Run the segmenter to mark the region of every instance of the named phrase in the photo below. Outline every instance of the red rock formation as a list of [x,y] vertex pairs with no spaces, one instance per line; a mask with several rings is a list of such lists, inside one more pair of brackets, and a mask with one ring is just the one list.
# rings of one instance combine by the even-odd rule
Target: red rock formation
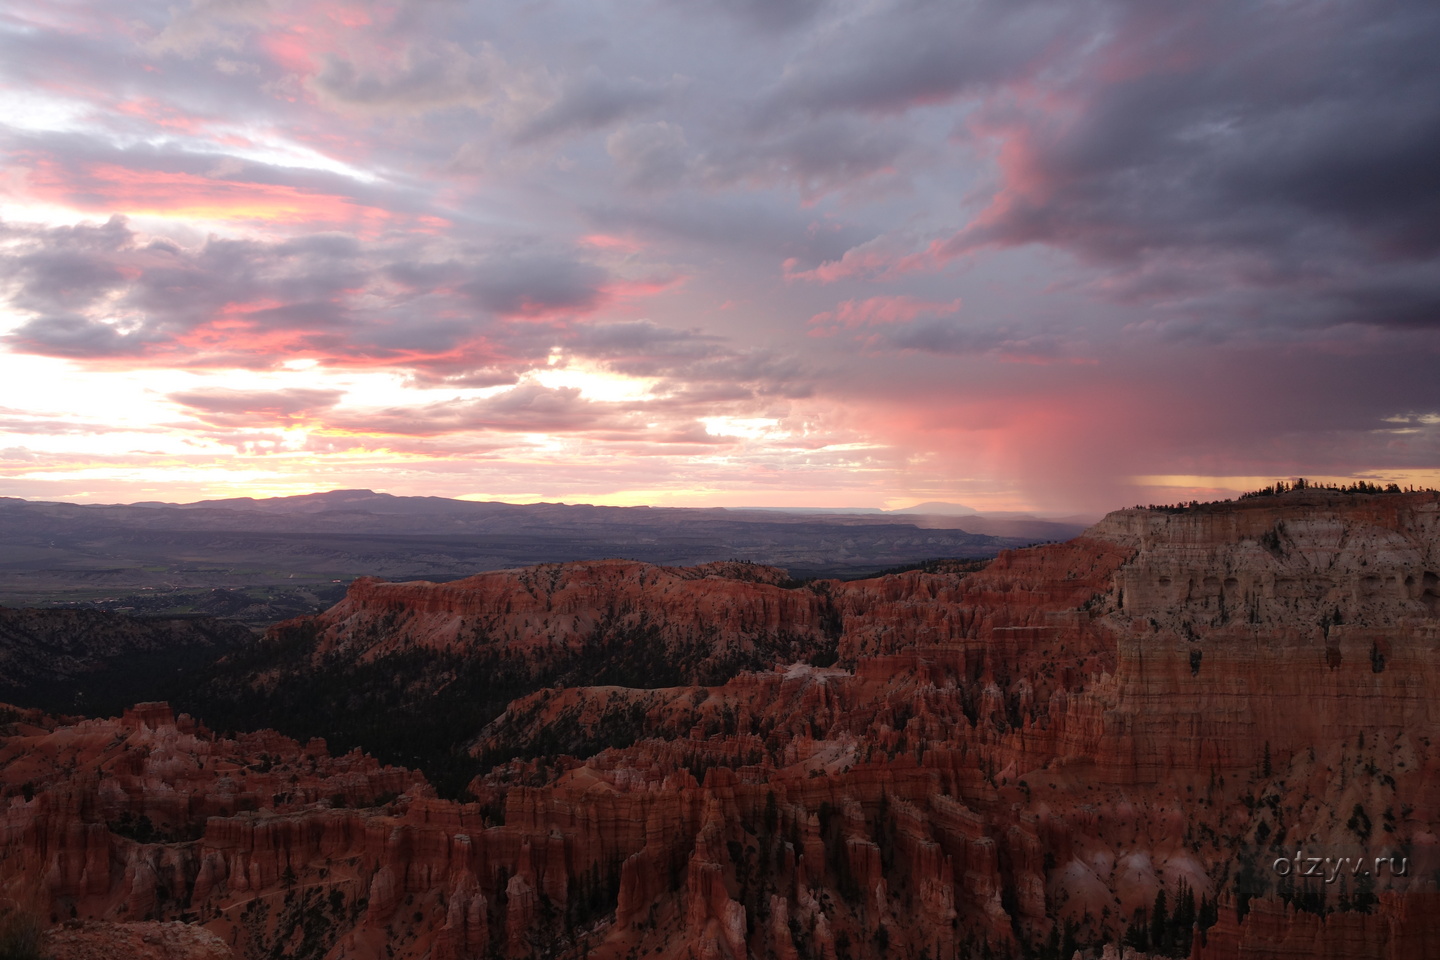
[[[1183,903],[1207,929],[1194,957],[1420,957],[1437,940],[1434,878],[1440,866],[1440,714],[1427,692],[1440,686],[1435,576],[1440,567],[1440,503],[1434,495],[1344,496],[1314,492],[1175,512],[1119,511],[1072,543],[1008,553],[975,575],[917,573],[787,590],[765,569],[672,570],[621,561],[540,567],[441,585],[359,582],[344,603],[307,625],[318,650],[464,649],[477,643],[541,662],[551,650],[580,648],[605,624],[658,629],[669,649],[700,649],[706,657],[783,638],[839,645],[834,668],[782,662],[711,687],[542,689],[519,699],[475,737],[474,756],[520,755],[476,777],[472,805],[437,800],[419,774],[264,732],[223,740],[153,704],[117,720],[65,723],[19,714],[0,739],[0,897],[38,888],[43,916],[119,919],[185,918],[211,929],[241,956],[307,951],[332,958],[530,956],[659,957],[964,957],[1088,945],[1159,932],[1171,951],[1190,933],[1148,917],[1163,890],[1170,915]],[[1273,862],[1302,848],[1318,856],[1404,857],[1406,873],[1333,884],[1281,876]]]
[[315,657],[340,650],[371,659],[400,648],[469,649],[477,645],[503,649],[511,656],[545,661],[556,650],[578,650],[600,629],[619,631],[654,624],[669,644],[702,647],[719,654],[730,648],[753,647],[757,640],[788,635],[803,637],[819,636],[825,598],[813,592],[785,589],[773,583],[786,575],[775,568],[740,564],[714,564],[692,568],[668,568],[632,561],[609,560],[556,564],[484,574],[448,583],[391,583],[363,577],[353,583],[345,599],[324,614],[279,625],[280,634],[301,623],[316,632]]

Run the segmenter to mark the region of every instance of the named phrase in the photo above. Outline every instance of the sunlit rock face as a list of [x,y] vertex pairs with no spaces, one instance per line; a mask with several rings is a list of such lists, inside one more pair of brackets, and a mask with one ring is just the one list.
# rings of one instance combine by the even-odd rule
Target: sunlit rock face
[[[464,737],[473,768],[472,803],[439,799],[421,773],[267,732],[221,738],[161,705],[141,705],[117,720],[60,720],[12,710],[0,740],[0,895],[27,903],[44,922],[178,920],[203,925],[239,957],[933,958],[1099,953],[1205,957],[1420,958],[1440,937],[1440,717],[1429,696],[1439,685],[1440,497],[1333,495],[1314,491],[1175,511],[1121,510],[1069,543],[1006,553],[979,573],[907,573],[867,581],[792,585],[781,572],[743,565],[674,569],[620,561],[529,568],[441,585],[362,582],[331,612],[280,628],[270,643],[300,648],[308,669],[395,652],[519,657],[536,676],[603,637],[646,636],[650,656],[674,656],[691,675],[668,685],[539,683]],[[1310,858],[1348,864],[1332,883],[1302,875]],[[285,678],[256,666],[246,682],[280,684]],[[740,669],[740,655],[774,659]]]

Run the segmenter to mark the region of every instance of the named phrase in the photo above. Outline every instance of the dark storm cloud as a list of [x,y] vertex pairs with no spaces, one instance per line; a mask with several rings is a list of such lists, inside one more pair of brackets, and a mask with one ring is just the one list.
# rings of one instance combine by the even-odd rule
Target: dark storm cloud
[[1362,323],[1375,323],[1398,328],[1425,328],[1440,329],[1440,282],[1432,275],[1409,280],[1400,280],[1387,283],[1361,281],[1349,286],[1338,299],[1334,315],[1337,322]]
[[[1113,270],[1115,293],[1140,292],[1165,273],[1214,286],[1217,280],[1270,293],[1274,314],[1284,316],[1287,298],[1301,298],[1312,314],[1396,327],[1440,323],[1432,308],[1440,290],[1440,117],[1439,9],[1431,4],[1367,4],[1337,2],[1300,7],[1271,5],[1193,6],[1163,18],[1134,7],[1064,92],[1074,105],[1053,116],[1043,108],[995,101],[981,114],[976,127],[1005,144],[1000,187],[987,211],[937,250],[943,256],[961,255],[991,245],[1048,244]],[[1422,272],[1385,289],[1374,278],[1398,264],[1423,265]]]

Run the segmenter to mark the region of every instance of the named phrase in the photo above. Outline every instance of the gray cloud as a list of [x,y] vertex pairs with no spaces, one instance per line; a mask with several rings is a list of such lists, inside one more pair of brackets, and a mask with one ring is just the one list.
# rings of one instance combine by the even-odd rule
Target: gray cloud
[[475,264],[467,270],[470,278],[459,287],[485,309],[501,315],[537,316],[557,312],[588,312],[602,300],[606,272],[599,267],[566,257],[542,254],[503,254]]
[[[542,360],[560,333],[544,319],[551,313],[573,318],[591,311],[603,300],[607,271],[563,254],[475,250],[442,243],[447,256],[436,259],[426,236],[369,246],[344,236],[320,234],[269,242],[212,237],[193,248],[148,241],[117,217],[104,225],[52,228],[3,225],[12,254],[0,263],[0,275],[10,286],[9,303],[28,318],[3,338],[11,350],[72,358],[163,357],[178,365],[266,367],[302,353],[341,365],[388,359],[432,377],[482,378],[492,382],[513,382],[513,368]],[[527,317],[524,324],[504,325],[500,316]],[[401,282],[398,290],[376,281]]]
[[628,185],[645,189],[672,187],[679,185],[688,173],[691,159],[683,129],[677,125],[661,121],[630,125],[613,132],[606,142],[607,151],[622,171],[622,178]]
[[378,113],[398,113],[458,106],[480,106],[490,99],[497,58],[487,46],[477,56],[456,42],[434,41],[429,44],[408,44],[399,62],[393,68],[381,69],[334,55],[326,57],[323,68],[312,80],[313,87],[319,95],[336,105]]
[[[40,312],[65,311],[87,307],[106,294],[124,285],[126,276],[104,254],[128,242],[128,233],[122,219],[112,218],[103,225],[85,224],[55,228],[49,235],[49,242],[43,245],[27,245],[16,255],[0,259],[0,277],[14,285],[10,303],[22,310]],[[0,222],[0,239],[22,239],[26,232]]]
[[1094,3],[1053,4],[1035,0],[895,0],[871,5],[855,15],[843,17],[815,35],[806,48],[786,66],[769,104],[769,110],[782,114],[794,110],[820,112],[838,109],[889,112],[949,100],[958,94],[1027,75],[1058,40],[1083,26],[1098,27]]
[[577,388],[549,388],[533,383],[525,383],[491,397],[475,400],[457,400],[400,409],[366,410],[363,414],[341,413],[327,419],[331,425],[369,433],[386,433],[420,436],[431,436],[474,431],[492,431],[525,433],[570,432],[595,427],[614,417],[613,411],[582,398]]
[[[755,31],[769,31],[786,30],[806,24],[830,6],[830,0],[712,0],[709,7],[731,17]],[[677,0],[675,6],[693,14],[697,5],[691,0]]]
[[176,6],[170,10],[171,18],[149,44],[153,52],[175,52],[188,56],[194,56],[204,49],[215,46],[230,48],[239,47],[245,29],[263,25],[274,12],[269,0],[193,0],[188,8]]
[[159,338],[142,332],[126,331],[113,324],[85,317],[69,316],[43,316],[28,320],[0,339],[14,351],[48,356],[81,359],[120,356],[142,356],[148,349],[159,342]]
[[553,101],[523,121],[516,135],[516,142],[525,144],[572,132],[584,132],[603,128],[634,114],[660,104],[666,95],[666,84],[647,82],[634,77],[613,81],[593,66],[581,75],[568,77],[562,82]]
[[950,355],[985,354],[1000,354],[1040,359],[1054,357],[1059,352],[1054,338],[1040,335],[1022,336],[1011,330],[1000,328],[979,328],[938,318],[922,320],[892,328],[879,328],[868,331],[863,339],[872,346]]
[[168,399],[193,411],[198,418],[215,426],[228,427],[267,426],[312,416],[335,406],[344,395],[338,390],[291,388],[271,391],[249,391],[211,388],[203,390],[170,393]]
[[657,370],[665,365],[713,357],[727,351],[721,345],[722,338],[695,330],[687,331],[673,330],[645,320],[589,324],[579,328],[565,339],[566,346],[579,355],[599,359],[624,361],[627,371],[642,375],[638,371],[642,368]]
[[692,195],[662,201],[621,205],[609,202],[588,208],[589,217],[604,230],[634,230],[668,245],[680,241],[704,250],[765,256],[773,263],[792,258],[806,266],[840,257],[848,249],[874,236],[872,229],[843,220],[825,221],[806,211],[779,209],[752,199],[720,200]]
[[704,157],[705,175],[713,183],[727,185],[740,181],[794,185],[807,200],[845,187],[893,167],[911,146],[908,135],[900,129],[838,117],[823,117],[797,127],[724,144],[709,151]]

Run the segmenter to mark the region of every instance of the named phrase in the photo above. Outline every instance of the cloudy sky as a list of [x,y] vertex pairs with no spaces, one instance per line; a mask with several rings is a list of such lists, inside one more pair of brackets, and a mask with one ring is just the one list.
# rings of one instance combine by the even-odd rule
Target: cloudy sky
[[1063,513],[1219,495],[1293,475],[1440,484],[1440,7],[1431,0],[1216,2],[965,0],[414,0],[5,0],[0,22],[0,495],[109,502],[279,495],[342,487],[514,501],[899,507],[928,500]]

